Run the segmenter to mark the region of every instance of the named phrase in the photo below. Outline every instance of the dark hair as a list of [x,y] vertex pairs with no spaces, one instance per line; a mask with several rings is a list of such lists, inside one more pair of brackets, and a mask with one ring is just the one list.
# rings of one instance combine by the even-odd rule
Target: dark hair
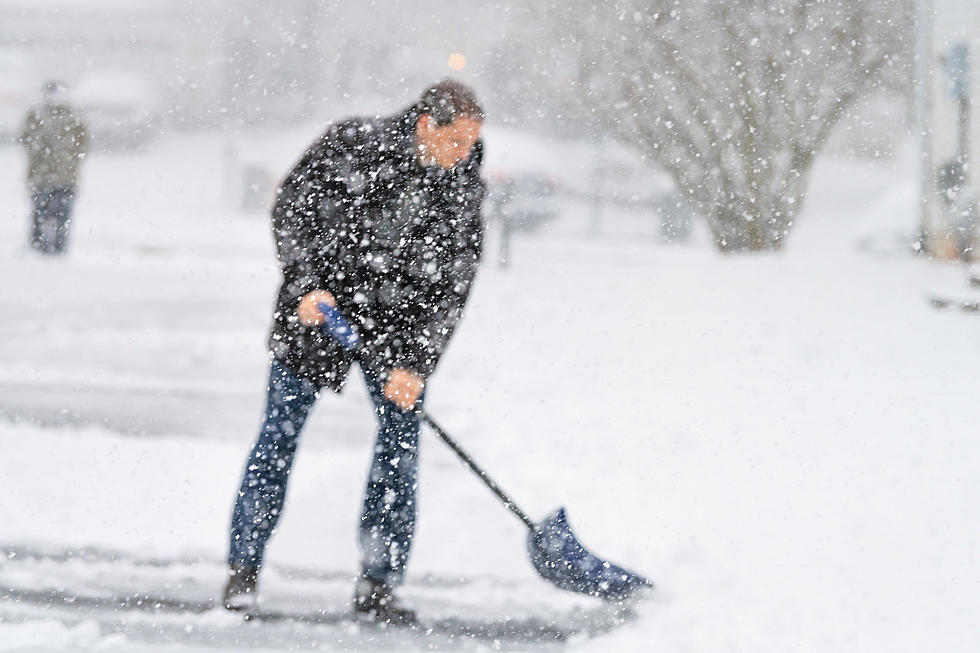
[[417,105],[420,114],[427,114],[431,116],[437,126],[447,126],[460,117],[469,117],[482,122],[486,116],[472,89],[457,81],[447,79],[430,86],[423,93]]
[[59,80],[51,79],[53,80],[46,81],[43,86],[43,91],[46,93],[54,93],[63,92],[67,90],[67,85],[63,81]]

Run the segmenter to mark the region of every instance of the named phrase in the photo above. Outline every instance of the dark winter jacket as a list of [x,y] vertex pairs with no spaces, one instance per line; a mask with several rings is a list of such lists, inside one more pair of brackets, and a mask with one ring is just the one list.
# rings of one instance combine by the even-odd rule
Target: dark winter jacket
[[22,127],[20,139],[26,150],[28,158],[28,185],[32,191],[56,188],[73,189],[77,184],[79,164],[87,149],[88,133],[84,124],[68,105],[60,104],[42,103],[31,108]]
[[332,125],[308,150],[282,182],[273,212],[274,233],[283,275],[269,344],[272,355],[297,374],[319,386],[340,390],[354,357],[318,328],[300,325],[296,311],[300,299],[311,290],[323,289],[333,293],[340,309],[360,333],[364,346],[361,363],[383,378],[394,368],[410,369],[426,379],[433,372],[459,320],[473,281],[481,253],[483,230],[480,210],[486,188],[479,175],[482,158],[482,142],[476,143],[469,157],[449,170],[421,165],[416,155],[415,130],[418,114],[414,107],[393,117],[355,118]]

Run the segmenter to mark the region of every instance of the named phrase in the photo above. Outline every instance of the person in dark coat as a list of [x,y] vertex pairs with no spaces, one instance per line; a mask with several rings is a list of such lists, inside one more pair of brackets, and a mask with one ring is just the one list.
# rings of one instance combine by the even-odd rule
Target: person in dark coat
[[[483,237],[481,206],[486,190],[480,175],[483,147],[480,135],[484,113],[472,91],[463,85],[449,80],[428,87],[418,103],[393,116],[349,119],[333,124],[312,144],[280,185],[272,216],[282,276],[269,343],[272,358],[265,420],[247,463],[232,517],[228,580],[223,603],[229,609],[249,609],[255,606],[257,582],[267,542],[282,512],[288,476],[306,417],[322,389],[341,391],[355,359],[363,373],[379,425],[360,524],[361,572],[355,589],[354,610],[382,622],[411,622],[415,615],[396,601],[393,592],[402,580],[410,552],[416,516],[418,415],[414,412],[462,314],[480,260]],[[324,320],[319,303],[335,307],[354,325],[364,345],[355,356],[319,328]]]
[[63,254],[66,250],[71,216],[81,160],[85,156],[88,143],[88,130],[67,100],[67,88],[62,82],[52,81],[45,84],[43,100],[29,110],[20,133],[20,141],[25,149],[28,161],[27,174],[28,189],[33,202],[31,246],[44,254]]

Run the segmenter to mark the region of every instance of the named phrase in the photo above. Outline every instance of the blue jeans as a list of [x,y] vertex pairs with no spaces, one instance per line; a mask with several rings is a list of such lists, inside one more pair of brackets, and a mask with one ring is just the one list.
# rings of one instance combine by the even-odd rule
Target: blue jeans
[[[403,411],[384,398],[382,382],[365,372],[367,386],[378,422],[378,434],[366,490],[359,530],[362,574],[393,587],[401,583],[409,556],[416,519],[419,419],[416,414]],[[248,460],[232,516],[229,565],[261,567],[266,545],[282,513],[289,473],[294,459],[300,433],[317,396],[316,388],[308,381],[298,377],[280,363],[274,361],[271,366],[265,420]]]
[[34,249],[47,254],[60,254],[66,251],[69,225],[74,196],[73,190],[69,188],[49,188],[41,190],[35,190],[33,194],[33,205],[31,243]]

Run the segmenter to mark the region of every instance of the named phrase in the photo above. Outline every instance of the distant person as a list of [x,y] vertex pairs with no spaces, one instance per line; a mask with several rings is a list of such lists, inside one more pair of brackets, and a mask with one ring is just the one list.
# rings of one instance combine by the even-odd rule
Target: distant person
[[[405,624],[414,621],[414,613],[397,602],[394,593],[405,573],[414,534],[420,421],[415,410],[462,314],[480,260],[483,236],[481,205],[486,191],[481,176],[483,111],[472,91],[458,82],[446,81],[427,88],[418,102],[393,116],[347,119],[332,125],[308,148],[280,186],[271,217],[282,275],[270,338],[271,364],[265,420],[246,464],[231,523],[229,579],[222,599],[226,609],[253,610],[266,545],[282,513],[288,478],[304,423],[320,392],[341,390],[356,359],[365,379],[379,427],[359,525],[361,565],[353,600],[353,611],[377,622]],[[358,330],[364,347],[355,357],[321,330],[321,303],[336,307]]]
[[73,204],[81,160],[87,151],[88,129],[67,101],[67,88],[63,82],[51,81],[44,84],[42,101],[29,110],[20,135],[20,140],[26,151],[28,161],[27,184],[33,202],[31,246],[44,254],[62,254],[66,251]]

